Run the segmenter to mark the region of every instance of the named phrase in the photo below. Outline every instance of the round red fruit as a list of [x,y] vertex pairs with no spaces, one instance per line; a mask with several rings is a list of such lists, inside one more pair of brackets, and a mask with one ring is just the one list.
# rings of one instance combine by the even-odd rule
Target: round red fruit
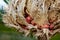
[[26,20],[29,24],[31,21],[31,17],[29,15],[27,18],[26,16]]
[[50,25],[46,24],[42,27],[47,28],[49,28],[49,26]]
[[53,29],[54,25],[52,23],[50,26],[50,29]]

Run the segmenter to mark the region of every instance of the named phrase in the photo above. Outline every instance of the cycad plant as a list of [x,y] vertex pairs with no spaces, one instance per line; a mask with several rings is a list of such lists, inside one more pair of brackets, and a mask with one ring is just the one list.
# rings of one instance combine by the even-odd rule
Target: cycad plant
[[3,16],[3,21],[5,24],[6,25],[10,27],[12,27],[16,28],[18,32],[24,32],[24,35],[27,36],[30,34],[31,34],[37,38],[37,40],[49,40],[55,33],[60,32],[60,15],[59,17],[60,13],[60,7],[59,3],[60,5],[60,0],[10,0],[10,2],[8,4],[8,9],[7,9],[5,14]]

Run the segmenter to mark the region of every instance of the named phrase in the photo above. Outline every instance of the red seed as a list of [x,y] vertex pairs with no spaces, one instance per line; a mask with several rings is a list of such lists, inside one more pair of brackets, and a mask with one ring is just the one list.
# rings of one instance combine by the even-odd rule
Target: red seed
[[45,28],[49,28],[49,26],[50,25],[46,24],[42,26]]
[[26,19],[27,23],[31,23],[29,22],[31,21]]
[[31,23],[31,17],[29,15],[27,18],[26,16],[26,21],[29,23]]
[[50,26],[50,29],[53,29],[54,25],[52,23]]
[[31,20],[31,17],[29,16],[28,15],[27,20]]

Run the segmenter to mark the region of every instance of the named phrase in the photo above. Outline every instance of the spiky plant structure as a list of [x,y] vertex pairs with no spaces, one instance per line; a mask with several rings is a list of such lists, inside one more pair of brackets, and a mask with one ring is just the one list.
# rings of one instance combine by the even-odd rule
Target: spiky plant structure
[[9,4],[8,5],[8,9],[7,9],[5,14],[3,16],[3,21],[5,24],[6,25],[10,27],[14,27],[15,28],[20,32],[24,32],[25,34],[25,36],[27,36],[31,33],[35,36],[36,36],[38,40],[48,40],[56,33],[60,31],[60,0],[10,0]]

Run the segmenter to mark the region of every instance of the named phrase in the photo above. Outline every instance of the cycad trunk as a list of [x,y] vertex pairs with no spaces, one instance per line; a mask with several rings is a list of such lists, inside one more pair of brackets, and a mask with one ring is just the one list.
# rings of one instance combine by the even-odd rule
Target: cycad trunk
[[[41,37],[42,39],[41,40],[45,40],[46,39],[46,40],[49,40],[49,33],[51,33],[50,30],[51,27],[49,26],[51,24],[55,25],[56,23],[60,21],[60,16],[59,16],[60,15],[60,5],[59,5],[60,4],[60,1],[58,0],[53,1],[53,0],[10,0],[10,3],[8,4],[8,10],[6,10],[6,14],[3,15],[3,21],[7,25],[11,27],[13,27],[19,30],[19,32],[24,31],[25,33],[28,33],[26,35],[28,35],[30,33],[30,30],[31,28],[35,28],[38,31],[36,32],[37,35],[39,33],[40,36],[40,33],[42,33],[42,34],[46,34],[46,35],[44,35],[44,37]],[[47,36],[47,39],[45,38],[45,36]],[[31,23],[33,21],[33,23]],[[39,32],[42,31],[42,32]],[[42,38],[45,38],[45,39]],[[44,26],[44,25],[46,25]],[[48,25],[49,24],[49,25]],[[53,27],[54,28],[54,27]],[[39,28],[39,29],[38,29]],[[40,29],[41,29],[41,30]],[[59,30],[58,30],[59,31]],[[38,35],[37,36],[38,36]]]

